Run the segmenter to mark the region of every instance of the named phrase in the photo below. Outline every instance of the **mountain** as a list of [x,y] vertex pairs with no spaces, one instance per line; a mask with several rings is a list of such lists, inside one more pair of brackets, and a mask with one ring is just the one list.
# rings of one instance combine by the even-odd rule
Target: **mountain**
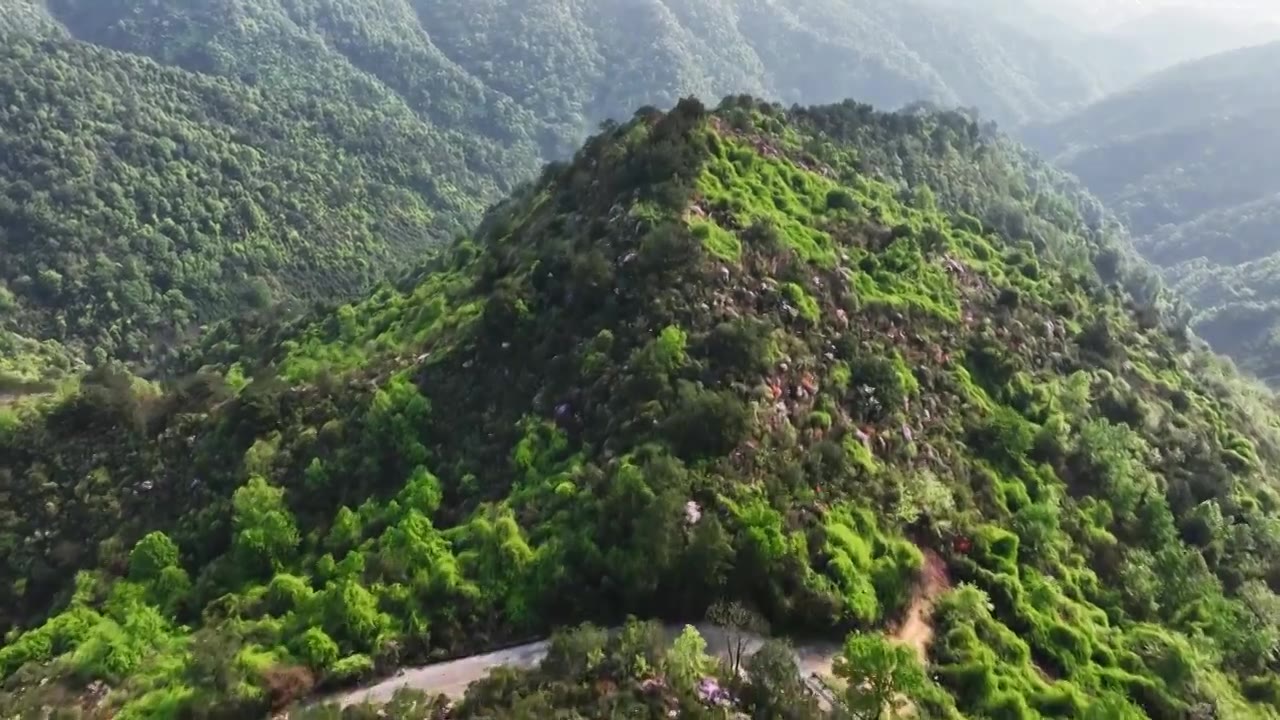
[[1079,176],[1089,188],[1122,215],[1137,238],[1138,250],[1164,270],[1168,283],[1186,297],[1196,311],[1196,331],[1255,375],[1274,381],[1280,378],[1276,325],[1277,295],[1273,278],[1280,259],[1280,170],[1272,160],[1280,150],[1280,130],[1273,121],[1280,108],[1280,90],[1270,78],[1280,69],[1280,42],[1216,56],[1169,70],[1059,122],[1028,131],[1028,139],[1061,166]]
[[5,129],[0,164],[0,250],[8,260],[0,272],[0,393],[52,390],[88,366],[118,358],[153,371],[210,323],[251,312],[292,313],[318,300],[353,296],[410,265],[426,249],[474,222],[481,212],[550,160],[564,158],[597,123],[643,105],[668,106],[687,93],[710,99],[741,91],[806,104],[854,97],[890,108],[919,101],[980,106],[986,115],[1011,124],[1059,113],[1103,94],[1114,74],[1096,60],[1095,47],[1040,14],[1034,22],[930,0],[895,2],[719,0],[712,2],[509,0],[481,3],[440,0],[0,0],[0,111]]
[[[0,410],[0,621],[0,709],[6,717],[71,705],[118,718],[258,717],[310,692],[568,623],[619,623],[627,613],[686,621],[723,598],[754,606],[779,632],[851,637],[846,655],[887,658],[895,677],[851,682],[853,700],[877,706],[860,688],[901,688],[926,717],[1274,717],[1280,713],[1280,504],[1276,489],[1280,428],[1274,397],[1248,386],[1136,294],[1149,285],[1125,267],[1119,230],[1072,183],[961,113],[879,113],[856,103],[791,110],[737,96],[710,112],[694,99],[606,126],[566,163],[553,164],[399,284],[305,319],[228,324],[203,339],[201,371],[161,387],[105,365],[86,376],[77,391]],[[500,674],[458,711],[468,717],[549,717],[555,708],[649,707],[640,717],[666,717],[665,686],[692,703],[694,679],[707,668],[692,637],[663,658],[639,630],[606,653],[599,635],[578,635],[539,676]],[[927,675],[876,638],[911,605],[926,566],[944,590],[928,615]]]

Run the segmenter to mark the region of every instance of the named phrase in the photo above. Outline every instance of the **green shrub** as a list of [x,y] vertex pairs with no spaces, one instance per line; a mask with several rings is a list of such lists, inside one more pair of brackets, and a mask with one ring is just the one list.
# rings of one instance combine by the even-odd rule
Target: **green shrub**
[[662,433],[680,458],[691,459],[711,457],[728,453],[744,439],[750,424],[749,412],[745,403],[731,392],[706,390],[689,383],[682,383],[679,388],[676,405],[662,426]]
[[834,211],[840,210],[851,211],[857,211],[860,205],[850,192],[842,188],[834,188],[829,190],[826,196],[826,209]]
[[274,576],[268,587],[267,595],[274,614],[283,615],[289,612],[301,609],[308,600],[315,595],[306,578],[286,573],[282,573]]
[[808,427],[825,430],[830,429],[833,421],[831,415],[827,412],[815,410],[809,414],[806,423]]
[[162,532],[151,532],[136,544],[129,557],[129,567],[130,577],[139,581],[148,581],[158,579],[162,570],[177,565],[179,551],[177,545]]
[[356,669],[357,665],[353,663],[348,667],[339,668],[337,664],[340,656],[340,650],[337,644],[321,629],[313,627],[308,629],[294,639],[290,645],[295,655],[315,670],[328,670],[336,676],[346,678],[355,676],[346,674]]
[[366,679],[374,673],[374,663],[369,656],[361,654],[355,654],[341,658],[329,668],[329,674],[335,681],[345,683]]
[[821,311],[815,299],[808,294],[804,288],[795,283],[788,283],[783,286],[783,292],[790,304],[799,312],[800,316],[812,324],[818,324],[821,318]]
[[996,526],[984,525],[977,530],[974,539],[974,558],[985,567],[993,571],[1016,577],[1018,573],[1018,559],[1019,539],[1016,535]]
[[740,259],[742,252],[742,242],[732,233],[724,229],[713,221],[700,221],[691,222],[691,229],[693,236],[701,242],[706,251],[718,259],[730,262],[736,262]]

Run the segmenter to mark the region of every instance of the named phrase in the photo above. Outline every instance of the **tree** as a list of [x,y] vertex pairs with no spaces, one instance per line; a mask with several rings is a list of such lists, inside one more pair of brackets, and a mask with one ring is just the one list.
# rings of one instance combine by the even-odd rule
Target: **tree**
[[724,631],[726,654],[733,678],[739,676],[747,650],[754,636],[766,635],[768,631],[768,623],[762,616],[736,601],[718,601],[707,610],[707,619]]
[[298,546],[300,538],[295,521],[283,500],[283,489],[270,486],[262,476],[255,476],[233,494],[234,548],[247,573],[256,576],[267,570],[279,570]]
[[849,684],[842,699],[847,711],[860,720],[879,720],[884,717],[897,718],[910,699],[924,688],[926,681],[925,673],[910,648],[890,642],[878,636],[854,633],[847,638],[841,656],[836,659],[834,673]]
[[693,611],[704,606],[708,600],[721,594],[733,569],[735,554],[731,536],[726,532],[722,523],[715,514],[705,513],[697,519],[690,533],[688,545],[679,562],[681,607],[687,611]]
[[129,574],[132,579],[143,582],[157,580],[165,568],[177,565],[179,552],[177,546],[168,536],[161,532],[152,532],[145,536],[136,544],[129,557]]
[[706,643],[704,639],[693,626],[686,626],[682,632],[676,639],[666,657],[666,668],[668,677],[674,687],[685,692],[691,692],[699,680],[713,670],[714,662],[706,653]]
[[551,638],[547,653],[540,667],[541,671],[552,677],[578,682],[588,679],[598,670],[605,660],[605,649],[609,638],[607,631],[590,624],[585,624],[572,630],[557,633]]
[[469,522],[450,538],[458,550],[457,563],[466,578],[476,583],[485,604],[494,611],[498,611],[507,622],[517,626],[531,619],[526,584],[536,556],[509,506],[482,506]]
[[246,680],[244,669],[236,660],[243,647],[243,640],[228,627],[213,624],[198,631],[191,638],[189,645],[189,657],[183,677],[193,687],[200,691],[218,696],[230,694],[235,688]]
[[821,717],[820,710],[816,699],[808,690],[800,673],[793,648],[785,641],[770,639],[746,661],[746,672],[749,683],[748,698],[755,718],[785,720],[804,720]]
[[179,550],[176,544],[164,533],[152,532],[142,538],[135,546],[129,557],[129,577],[146,587],[148,599],[169,614],[173,614],[190,591],[191,583],[187,572],[178,565]]
[[344,647],[372,648],[380,636],[389,629],[392,619],[385,613],[379,612],[376,598],[364,587],[348,578],[327,584],[322,597],[322,610],[323,628],[327,634],[343,642]]
[[336,642],[332,639],[322,630],[316,627],[311,627],[294,639],[292,648],[297,655],[308,664],[311,668],[322,671],[327,669],[340,658],[340,650]]
[[666,653],[666,640],[662,626],[654,621],[642,621],[629,616],[610,651],[611,672],[630,679],[643,679],[656,667]]
[[333,524],[326,539],[326,547],[333,552],[341,553],[350,550],[360,543],[363,536],[362,520],[359,515],[348,507],[344,506],[338,510]]

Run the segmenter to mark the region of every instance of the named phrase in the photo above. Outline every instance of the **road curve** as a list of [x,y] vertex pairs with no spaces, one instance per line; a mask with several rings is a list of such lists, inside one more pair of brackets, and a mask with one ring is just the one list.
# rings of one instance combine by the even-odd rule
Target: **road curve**
[[[454,699],[462,699],[469,685],[486,677],[493,668],[506,667],[525,669],[536,667],[547,653],[549,641],[544,640],[502,650],[402,671],[396,676],[373,685],[324,698],[321,703],[336,703],[343,707],[364,703],[383,704],[390,700],[399,689],[408,688],[424,692],[430,695],[442,694]],[[925,566],[908,607],[905,624],[889,637],[913,648],[924,665],[928,663],[927,650],[933,636],[931,617],[934,601],[951,587],[945,563],[935,552],[925,550]],[[839,643],[802,643],[795,647],[795,656],[802,676],[822,701],[830,700],[822,680],[832,676],[833,663],[841,650]],[[694,625],[707,643],[708,651],[722,658],[727,657],[729,633],[723,628],[707,623]],[[752,655],[764,644],[764,638],[747,633],[745,652]],[[684,629],[685,625],[666,625],[665,630],[672,640]]]
[[[547,653],[549,641],[543,640],[502,650],[405,670],[393,677],[373,685],[356,689],[324,699],[323,703],[335,703],[342,707],[366,703],[383,704],[389,701],[397,691],[407,688],[424,692],[430,695],[443,694],[456,700],[463,697],[469,685],[487,676],[496,667],[527,669],[535,667]],[[837,644],[815,643],[796,647],[796,656],[802,675],[807,678],[813,675],[827,676],[831,674],[832,664],[840,649]],[[727,652],[727,634],[724,629],[706,624],[695,625],[706,641],[709,652],[723,658]],[[762,646],[764,638],[748,634],[745,650],[750,655]],[[667,625],[665,630],[673,638],[683,630],[684,625]]]

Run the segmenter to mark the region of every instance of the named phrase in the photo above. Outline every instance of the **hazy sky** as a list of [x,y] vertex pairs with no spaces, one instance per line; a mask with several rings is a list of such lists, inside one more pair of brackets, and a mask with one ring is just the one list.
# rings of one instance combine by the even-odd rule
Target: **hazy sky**
[[[1165,8],[1191,8],[1210,11],[1216,14],[1242,16],[1260,19],[1275,20],[1280,17],[1280,0],[1085,0],[1090,5],[1095,7],[1095,12],[1103,13],[1112,12],[1126,20],[1136,18],[1146,13]],[[1062,0],[1065,4],[1069,4],[1074,0]]]
[[1162,10],[1181,8],[1205,11],[1221,16],[1280,22],[1280,0],[1020,0],[1088,28],[1101,29],[1125,23]]

